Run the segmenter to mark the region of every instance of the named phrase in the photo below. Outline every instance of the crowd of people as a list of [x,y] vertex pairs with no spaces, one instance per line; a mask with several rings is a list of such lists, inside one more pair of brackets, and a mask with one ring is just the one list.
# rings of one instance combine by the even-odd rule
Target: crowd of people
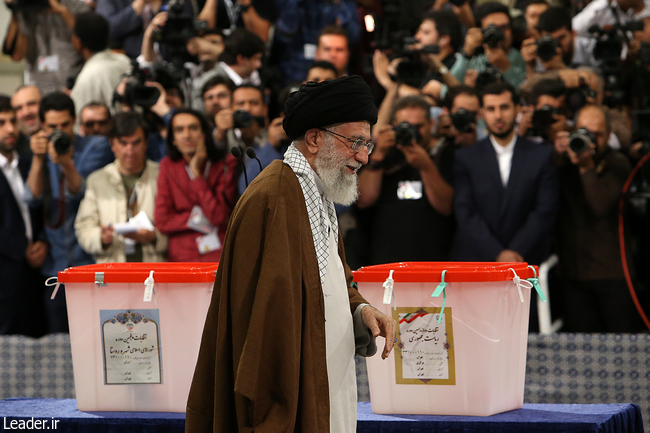
[[[360,74],[372,89],[380,113],[372,131],[374,148],[358,177],[359,197],[351,206],[335,206],[350,267],[405,261],[543,262],[554,252],[560,260],[553,280],[554,304],[561,312],[566,332],[639,332],[642,325],[627,286],[620,243],[626,239],[626,260],[642,302],[650,277],[643,264],[649,257],[646,168],[642,167],[634,181],[623,213],[628,226],[624,236],[619,231],[619,203],[633,168],[650,149],[650,27],[650,5],[641,0],[593,0],[589,2],[550,0],[487,1],[449,0],[398,2],[370,0],[309,1],[215,0],[178,1],[148,0],[6,0],[12,12],[2,51],[17,61],[25,59],[27,84],[0,98],[0,235],[0,334],[40,335],[67,331],[64,288],[52,301],[44,280],[69,267],[105,262],[218,261],[232,209],[252,181],[275,160],[283,158],[292,141],[283,127],[285,100],[303,83]],[[354,139],[327,130],[336,139],[353,146]]]

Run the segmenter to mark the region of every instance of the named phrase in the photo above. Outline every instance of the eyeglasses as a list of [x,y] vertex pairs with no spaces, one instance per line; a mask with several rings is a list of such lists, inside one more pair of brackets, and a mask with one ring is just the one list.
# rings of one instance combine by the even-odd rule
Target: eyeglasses
[[362,150],[364,146],[366,147],[369,155],[371,154],[374,149],[375,145],[372,141],[367,141],[363,138],[353,139],[334,132],[323,128],[317,128],[322,131],[327,132],[334,135],[347,140],[352,143],[351,148],[354,152],[358,153]]

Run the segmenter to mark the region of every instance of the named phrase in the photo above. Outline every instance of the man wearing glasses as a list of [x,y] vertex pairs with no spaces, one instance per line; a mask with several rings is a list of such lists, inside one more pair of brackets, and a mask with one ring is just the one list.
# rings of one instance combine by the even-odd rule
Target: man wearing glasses
[[377,148],[370,157],[370,161],[359,176],[359,186],[360,196],[357,205],[360,209],[369,209],[370,218],[367,222],[369,242],[367,256],[368,264],[376,264],[407,261],[448,261],[451,244],[452,228],[451,212],[453,196],[451,184],[453,148],[448,147],[440,151],[431,135],[433,125],[428,102],[420,96],[407,96],[397,101],[392,108],[391,124],[379,126],[377,136]]
[[90,102],[83,107],[80,114],[81,120],[81,126],[80,131],[82,136],[96,135],[107,136],[110,128],[111,115],[109,110],[105,104],[97,102]]
[[320,433],[352,433],[356,431],[356,396],[355,353],[370,356],[377,350],[373,338],[380,334],[387,339],[381,357],[386,358],[392,350],[395,332],[395,321],[368,305],[352,285],[352,277],[346,262],[333,202],[349,205],[357,198],[356,174],[374,148],[370,140],[370,125],[377,121],[377,112],[371,90],[359,76],[350,76],[320,83],[307,83],[290,96],[285,106],[284,130],[292,141],[282,160],[275,160],[249,185],[233,211],[226,235],[201,347],[187,406],[186,432],[298,431]]

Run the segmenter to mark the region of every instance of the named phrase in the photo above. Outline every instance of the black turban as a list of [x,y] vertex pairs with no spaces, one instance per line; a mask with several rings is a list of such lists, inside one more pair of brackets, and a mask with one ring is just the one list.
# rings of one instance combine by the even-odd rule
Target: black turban
[[285,104],[283,127],[289,139],[293,140],[304,135],[309,129],[323,127],[339,123],[366,121],[373,125],[377,122],[378,112],[373,96],[369,87],[360,76],[346,76],[334,80],[330,80],[319,83],[311,82],[302,85],[299,90],[291,94]]

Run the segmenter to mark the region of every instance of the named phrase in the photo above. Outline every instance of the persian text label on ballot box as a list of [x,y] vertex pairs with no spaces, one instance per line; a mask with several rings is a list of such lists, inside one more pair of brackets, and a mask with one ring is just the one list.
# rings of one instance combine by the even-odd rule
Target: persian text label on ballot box
[[440,321],[440,308],[407,308],[401,307],[393,310],[393,318],[399,323],[398,341],[395,347],[395,355],[396,383],[403,384],[455,385],[455,362],[453,341],[452,314],[451,308],[446,308]]
[[162,384],[162,368],[160,352],[159,313],[158,309],[142,309],[138,310],[100,310],[104,359],[105,384]]

